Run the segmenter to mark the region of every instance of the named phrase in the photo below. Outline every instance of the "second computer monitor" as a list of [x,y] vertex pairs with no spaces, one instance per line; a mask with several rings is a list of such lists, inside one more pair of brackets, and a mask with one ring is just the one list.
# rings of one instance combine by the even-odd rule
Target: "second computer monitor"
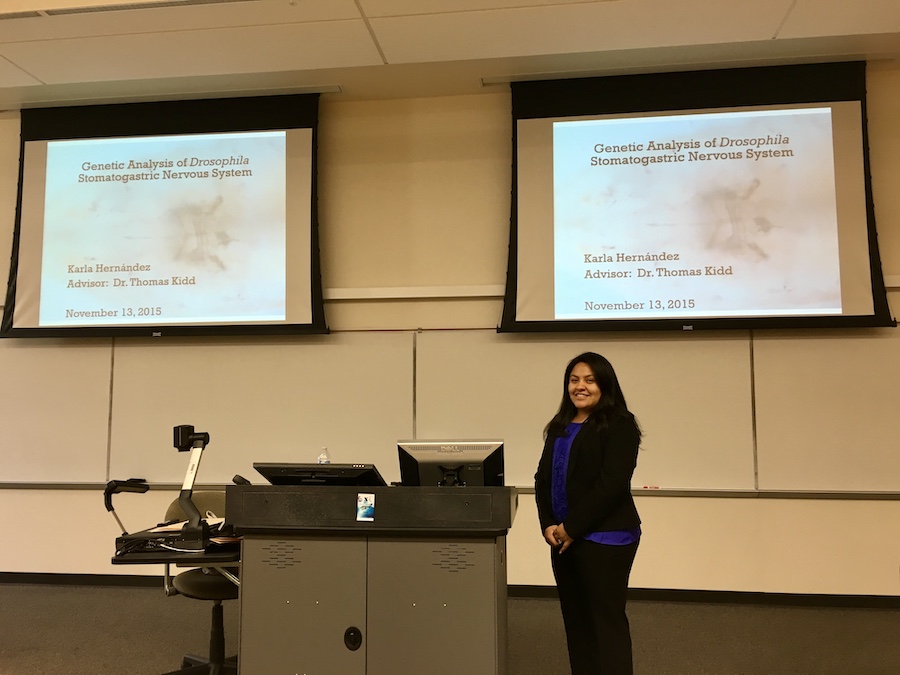
[[402,486],[439,486],[443,487],[466,486],[504,486],[504,474],[503,440],[418,440],[398,441],[398,450]]

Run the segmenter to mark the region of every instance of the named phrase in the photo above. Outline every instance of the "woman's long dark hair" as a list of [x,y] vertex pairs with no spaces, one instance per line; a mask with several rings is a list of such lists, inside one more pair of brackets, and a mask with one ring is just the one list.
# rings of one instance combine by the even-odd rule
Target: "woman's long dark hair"
[[576,415],[577,411],[568,394],[568,382],[573,369],[578,363],[583,363],[589,367],[593,374],[601,394],[599,403],[591,412],[586,422],[604,428],[608,426],[611,416],[617,413],[628,413],[628,407],[613,367],[605,357],[593,352],[587,352],[574,357],[568,364],[564,373],[562,400],[558,411],[544,429],[544,437],[562,435],[568,425]]

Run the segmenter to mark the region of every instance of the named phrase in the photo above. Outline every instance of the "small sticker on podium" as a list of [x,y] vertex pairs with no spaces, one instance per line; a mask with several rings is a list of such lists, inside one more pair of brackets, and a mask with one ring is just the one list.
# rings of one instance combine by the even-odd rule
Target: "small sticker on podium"
[[358,493],[357,500],[357,512],[356,521],[374,521],[375,497],[374,493]]

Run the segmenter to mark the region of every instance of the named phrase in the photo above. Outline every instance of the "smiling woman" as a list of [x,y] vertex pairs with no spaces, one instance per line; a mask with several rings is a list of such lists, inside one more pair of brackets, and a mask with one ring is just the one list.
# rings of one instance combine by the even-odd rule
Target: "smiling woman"
[[600,355],[589,351],[572,359],[565,370],[563,395],[559,410],[546,427],[544,450],[534,479],[538,513],[544,538],[551,547],[552,564],[565,625],[572,674],[604,672],[632,673],[631,633],[625,607],[628,580],[641,535],[640,521],[631,493],[631,478],[635,469],[641,433],[634,416],[629,411],[612,364]]

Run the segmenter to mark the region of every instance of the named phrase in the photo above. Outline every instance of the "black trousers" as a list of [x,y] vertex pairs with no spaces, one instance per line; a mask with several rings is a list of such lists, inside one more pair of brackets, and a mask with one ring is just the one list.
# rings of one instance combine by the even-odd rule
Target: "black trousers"
[[628,582],[639,541],[622,547],[599,544],[585,540],[577,540],[561,555],[555,548],[551,554],[565,628],[572,675],[631,675],[633,671],[630,629],[625,609]]

